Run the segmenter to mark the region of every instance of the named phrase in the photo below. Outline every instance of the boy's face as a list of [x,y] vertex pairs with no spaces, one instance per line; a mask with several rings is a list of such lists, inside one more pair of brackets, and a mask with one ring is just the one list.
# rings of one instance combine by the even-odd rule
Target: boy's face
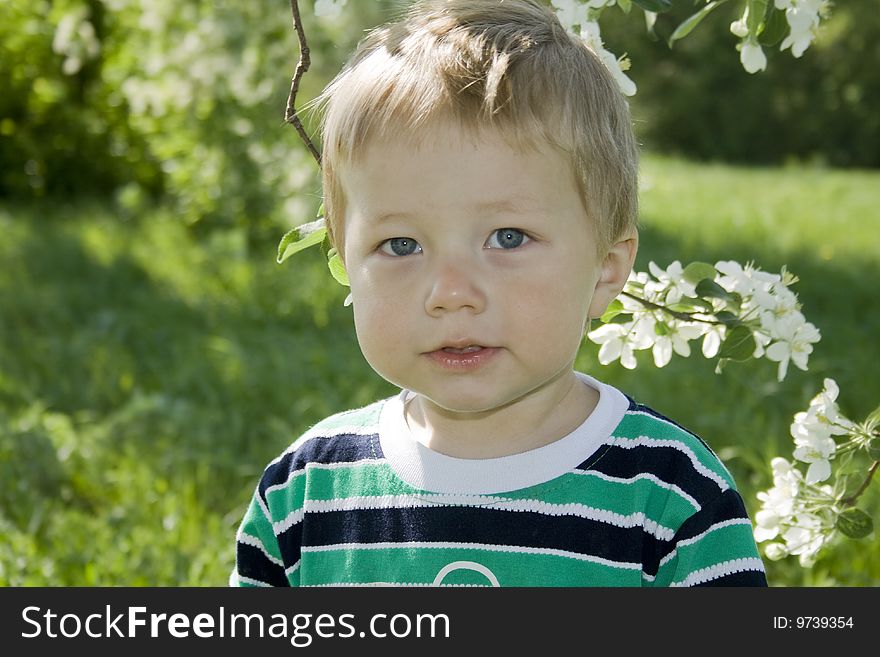
[[613,246],[608,257],[597,256],[596,231],[585,214],[567,156],[548,145],[528,153],[513,149],[500,136],[487,131],[475,142],[451,126],[440,125],[419,148],[404,138],[371,141],[359,159],[344,170],[342,179],[347,205],[344,230],[344,258],[351,285],[355,323],[360,346],[369,364],[386,380],[414,391],[444,410],[463,414],[495,410],[524,399],[569,377],[588,317],[598,317],[626,280],[635,252],[635,237]]

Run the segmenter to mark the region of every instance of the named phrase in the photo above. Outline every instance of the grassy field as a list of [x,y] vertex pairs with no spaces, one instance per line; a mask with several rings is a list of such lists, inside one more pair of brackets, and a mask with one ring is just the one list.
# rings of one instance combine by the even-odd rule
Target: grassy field
[[[332,281],[318,253],[304,253],[280,267],[274,263],[274,243],[254,247],[242,231],[218,232],[198,240],[175,217],[158,208],[127,220],[108,202],[0,204],[0,552],[0,585],[223,585],[232,566],[234,532],[262,468],[300,432],[325,415],[393,393],[393,389],[371,372],[358,351],[344,291]],[[790,455],[789,423],[830,376],[840,384],[842,412],[859,421],[879,403],[880,314],[876,284],[880,275],[880,174],[812,169],[737,169],[649,157],[643,164],[642,245],[637,267],[643,270],[649,261],[736,259],[776,272],[784,264],[802,279],[796,286],[806,315],[823,333],[806,373],[793,368],[783,384],[775,381],[775,364],[765,361],[730,365],[721,376],[700,355],[656,371],[646,355],[637,371],[597,365],[595,344],[584,344],[577,366],[609,381],[701,434],[731,467],[753,515],[757,508],[755,492],[770,486],[769,458]],[[840,543],[808,571],[791,560],[767,564],[771,585],[880,585],[880,535]],[[880,520],[880,483],[866,501]]]

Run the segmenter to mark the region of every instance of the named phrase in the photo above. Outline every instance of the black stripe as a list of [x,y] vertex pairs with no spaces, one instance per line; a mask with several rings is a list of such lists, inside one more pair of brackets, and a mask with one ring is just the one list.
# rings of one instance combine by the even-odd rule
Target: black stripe
[[767,587],[768,585],[765,573],[760,571],[743,571],[734,573],[695,585],[695,587]]
[[699,436],[674,420],[645,405],[632,402],[628,412],[643,412],[653,417],[666,422],[676,427],[682,431],[688,434],[697,440],[707,449],[714,454],[710,446]]
[[292,472],[303,469],[307,463],[329,464],[334,463],[349,463],[381,457],[377,434],[362,435],[350,434],[341,434],[327,438],[319,437],[307,441],[295,451],[287,453],[277,462],[272,464],[266,468],[259,485],[260,494],[265,501],[265,492],[268,487],[286,482]]
[[268,559],[261,549],[254,546],[238,542],[236,559],[237,563],[237,570],[239,575],[260,581],[273,586],[290,586],[283,568]]
[[675,485],[692,497],[702,506],[718,496],[720,489],[717,483],[697,470],[688,455],[676,448],[667,446],[639,446],[626,449],[612,444],[602,451],[601,458],[586,461],[575,469],[580,470],[592,470],[609,476],[627,479],[640,474],[652,474],[662,481]]
[[675,542],[689,539],[699,535],[706,531],[714,524],[727,520],[740,518],[748,519],[748,515],[741,497],[737,491],[729,489],[704,506],[700,512],[693,515],[681,525],[676,533]]
[[[344,543],[403,542],[458,542],[556,549],[613,560],[640,563],[644,542],[660,542],[640,527],[624,528],[592,520],[571,516],[550,516],[535,512],[456,506],[440,506],[428,508],[392,508],[306,513],[302,535],[303,546],[320,546]],[[661,549],[657,546],[650,551],[657,552]]]
[[303,524],[299,522],[286,529],[285,531],[277,535],[277,539],[283,562],[289,567],[301,559],[301,552]]

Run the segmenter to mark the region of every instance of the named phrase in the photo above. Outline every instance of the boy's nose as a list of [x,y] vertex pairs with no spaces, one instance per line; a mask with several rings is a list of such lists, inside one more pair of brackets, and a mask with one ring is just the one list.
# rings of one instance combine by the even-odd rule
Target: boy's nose
[[437,269],[432,284],[425,301],[426,312],[432,316],[439,316],[445,313],[466,309],[474,313],[481,313],[486,307],[486,296],[483,288],[479,284],[475,268],[463,262],[441,264]]

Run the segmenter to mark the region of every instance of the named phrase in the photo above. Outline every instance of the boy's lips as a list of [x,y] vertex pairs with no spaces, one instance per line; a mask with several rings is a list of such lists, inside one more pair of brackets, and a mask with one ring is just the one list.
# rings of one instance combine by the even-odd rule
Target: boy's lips
[[464,348],[444,347],[441,350],[448,353],[462,354],[465,353],[473,353],[484,348],[480,345],[470,345]]
[[426,354],[441,351],[449,353],[470,353],[478,351],[481,349],[490,349],[494,348],[483,343],[478,340],[469,338],[460,339],[445,341],[433,348],[425,352]]
[[423,354],[436,364],[444,368],[459,371],[476,369],[486,364],[501,350],[497,347],[491,347],[480,344],[472,340],[459,340],[441,344],[436,348]]

